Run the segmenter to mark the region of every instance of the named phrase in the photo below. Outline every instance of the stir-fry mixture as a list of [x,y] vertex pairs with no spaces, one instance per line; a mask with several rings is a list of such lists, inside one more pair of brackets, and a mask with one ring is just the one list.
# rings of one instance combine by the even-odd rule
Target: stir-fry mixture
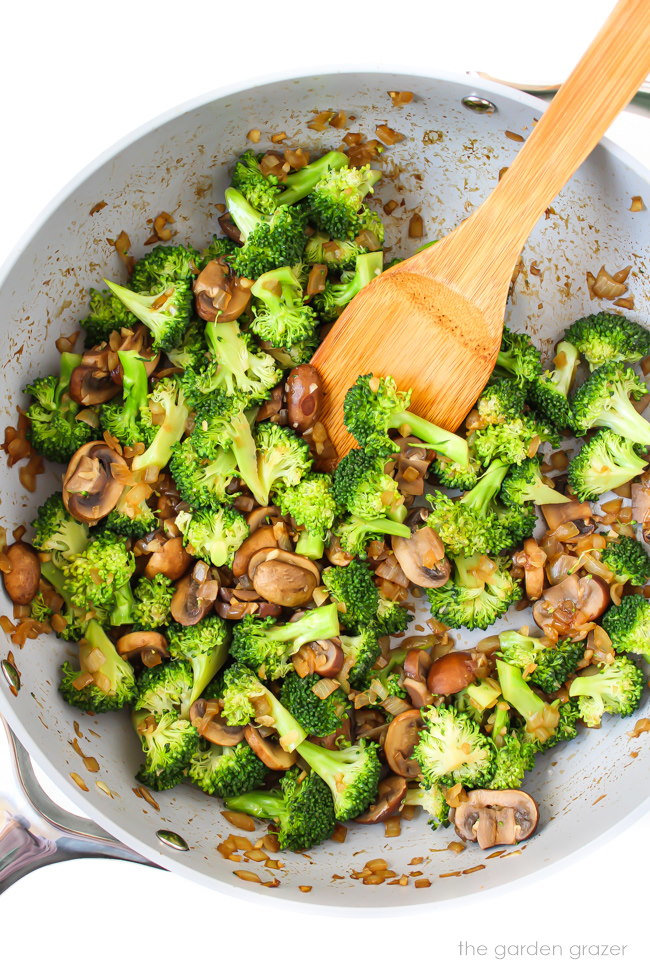
[[[144,755],[136,778],[149,789],[166,790],[188,782],[233,809],[268,821],[282,848],[303,850],[325,841],[342,822],[378,823],[422,806],[433,829],[453,824],[461,837],[486,847],[525,839],[538,825],[537,803],[521,788],[525,775],[553,746],[638,709],[646,681],[636,659],[650,656],[649,558],[636,533],[650,523],[650,484],[645,475],[650,426],[633,405],[649,391],[633,367],[650,353],[649,331],[619,315],[599,311],[570,325],[548,369],[528,335],[505,330],[496,369],[460,434],[449,432],[408,411],[410,396],[389,377],[361,376],[345,397],[344,421],[358,444],[339,464],[319,414],[322,386],[309,360],[325,327],[383,267],[383,221],[367,202],[381,173],[334,150],[313,161],[302,151],[241,155],[234,167],[221,230],[204,251],[174,243],[156,246],[134,264],[127,287],[107,280],[105,290],[91,290],[84,352],[62,351],[58,373],[28,383],[25,433],[37,455],[65,467],[61,489],[41,504],[28,535],[3,550],[0,563],[19,624],[61,639],[61,694],[69,706],[89,713],[128,709]],[[527,626],[479,636],[514,607],[531,609]],[[431,619],[405,638],[415,600],[429,601]],[[454,641],[454,631],[480,631],[473,650],[457,650]],[[586,438],[560,450],[562,435]]]

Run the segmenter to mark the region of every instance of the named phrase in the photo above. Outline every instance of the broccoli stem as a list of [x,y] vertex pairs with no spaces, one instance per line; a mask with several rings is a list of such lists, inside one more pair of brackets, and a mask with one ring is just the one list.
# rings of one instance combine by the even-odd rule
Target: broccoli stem
[[224,802],[228,809],[249,814],[258,818],[273,819],[279,819],[286,809],[286,805],[281,793],[277,791],[267,792],[260,790],[229,798]]
[[117,352],[122,366],[123,376],[122,382],[124,395],[124,404],[123,411],[128,420],[132,422],[137,421],[141,409],[146,406],[148,394],[148,378],[143,358],[134,350]]
[[467,442],[462,438],[408,411],[399,411],[392,414],[389,427],[398,429],[406,425],[412,434],[420,439],[425,446],[435,450],[456,463],[466,467],[469,463],[469,452]]
[[297,652],[304,644],[320,640],[332,639],[340,634],[339,618],[336,605],[331,603],[306,612],[299,620],[282,625],[270,627],[264,634],[269,640],[280,639],[284,642],[292,642],[293,646],[292,652]]
[[295,173],[288,176],[283,184],[286,188],[279,198],[278,203],[285,205],[292,205],[307,196],[319,181],[331,170],[338,170],[348,165],[348,158],[343,152],[332,151],[327,153],[319,159]]
[[369,534],[387,534],[405,538],[411,538],[411,531],[409,527],[388,517],[384,518],[368,519],[357,519],[364,529]]
[[115,594],[115,603],[110,615],[110,625],[117,626],[134,623],[134,618],[135,602],[130,585],[127,583],[118,589]]
[[497,706],[493,714],[492,739],[499,748],[503,743],[503,739],[509,727],[509,713],[507,709]]
[[302,555],[311,559],[319,559],[323,556],[325,545],[325,541],[323,537],[315,533],[304,530],[300,533],[295,550],[296,554]]
[[498,492],[508,470],[508,465],[497,459],[493,460],[485,472],[479,479],[475,487],[462,497],[459,503],[469,506],[482,516],[486,516],[490,503]]
[[165,417],[148,449],[142,454],[134,456],[131,466],[133,471],[144,470],[150,467],[161,469],[165,467],[170,460],[173,446],[180,441],[183,435],[189,411],[185,405],[183,397],[179,390],[177,398],[170,394],[166,399],[165,408]]
[[241,192],[230,186],[225,192],[225,201],[231,218],[239,230],[243,243],[245,243],[248,237],[262,221],[264,218],[246,199]]
[[527,719],[533,715],[542,711],[547,705],[530,687],[524,679],[520,670],[516,667],[501,660],[497,660],[497,668],[499,681],[504,699],[514,707],[521,715]]
[[228,421],[231,429],[231,437],[230,448],[235,458],[237,468],[242,478],[253,494],[257,502],[262,505],[268,504],[269,492],[263,484],[260,476],[256,446],[249,421],[245,413],[239,413]]
[[569,499],[553,488],[546,484],[540,479],[530,490],[527,500],[532,501],[537,505],[558,504],[566,504]]
[[579,357],[578,349],[571,343],[567,341],[562,341],[557,346],[555,360],[555,370],[553,374],[553,381],[558,391],[567,397],[572,383]]
[[56,389],[55,397],[57,405],[60,406],[63,395],[67,392],[73,370],[81,364],[83,356],[72,353],[65,352],[61,354],[60,365],[59,380]]
[[280,744],[285,751],[294,752],[305,740],[307,733],[290,713],[271,692],[264,688],[264,698],[269,708],[274,726],[279,736]]
[[608,409],[603,424],[614,432],[635,442],[646,446],[650,445],[650,423],[641,415],[637,412],[632,403],[626,396],[617,393],[612,399],[611,409]]

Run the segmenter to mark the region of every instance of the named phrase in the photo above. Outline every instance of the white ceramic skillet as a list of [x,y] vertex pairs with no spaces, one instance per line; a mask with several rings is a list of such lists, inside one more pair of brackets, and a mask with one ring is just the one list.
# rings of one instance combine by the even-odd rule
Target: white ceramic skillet
[[[474,895],[534,874],[600,839],[646,808],[650,775],[650,738],[628,739],[634,720],[607,719],[600,731],[582,732],[576,741],[555,749],[526,780],[526,787],[540,802],[541,822],[538,834],[510,856],[491,858],[471,844],[461,856],[444,849],[456,837],[452,829],[432,834],[423,817],[403,825],[401,837],[386,839],[383,827],[350,826],[345,843],[328,842],[307,856],[283,852],[281,871],[256,870],[263,880],[280,879],[279,887],[263,887],[238,879],[232,871],[249,865],[224,860],[215,847],[234,829],[220,815],[220,803],[187,786],[156,795],[157,810],[134,793],[139,746],[126,713],[89,718],[67,707],[56,693],[57,673],[68,648],[51,636],[16,649],[0,631],[0,711],[22,746],[16,744],[22,783],[42,816],[8,817],[0,838],[0,890],[37,865],[74,855],[120,856],[151,862],[224,892],[331,907],[377,910],[429,904]],[[408,255],[414,246],[405,233],[410,213],[420,210],[428,239],[443,236],[484,199],[544,108],[543,102],[490,82],[461,76],[428,77],[382,71],[351,72],[279,80],[205,96],[150,123],[103,155],[58,196],[17,250],[0,286],[0,430],[14,421],[23,383],[55,366],[55,338],[73,331],[86,306],[87,290],[104,276],[122,280],[125,272],[107,239],[126,229],[138,257],[151,230],[146,221],[165,209],[176,216],[177,241],[205,245],[217,229],[215,205],[222,200],[231,162],[247,146],[246,132],[258,127],[266,138],[284,129],[288,143],[322,151],[338,146],[342,133],[330,128],[318,134],[306,125],[318,110],[340,109],[355,117],[352,129],[373,137],[377,123],[386,123],[407,137],[385,153],[385,169],[394,176],[379,186],[378,199],[405,201],[386,222],[388,255]],[[516,329],[528,328],[548,354],[567,323],[602,306],[589,298],[584,275],[605,265],[612,272],[631,264],[630,285],[638,321],[650,323],[650,292],[647,285],[650,233],[647,211],[630,212],[633,195],[650,202],[650,172],[606,141],[595,150],[532,233],[506,322]],[[39,478],[39,498],[25,493],[0,456],[2,524],[9,530],[30,520],[38,500],[58,484],[55,476]],[[373,857],[384,857],[398,875],[411,872],[410,859],[424,856],[420,869],[432,886],[364,886],[349,875]],[[38,791],[25,750],[90,819],[69,819]],[[416,97],[407,107],[393,108],[387,91],[412,90]],[[96,759],[100,771],[89,773],[70,743],[77,736],[84,753]],[[21,677],[17,696],[10,689],[13,673],[5,658],[12,649]],[[11,612],[4,593],[0,597],[0,614]],[[71,773],[80,776],[89,791],[81,791]],[[474,645],[468,634],[458,645]]]

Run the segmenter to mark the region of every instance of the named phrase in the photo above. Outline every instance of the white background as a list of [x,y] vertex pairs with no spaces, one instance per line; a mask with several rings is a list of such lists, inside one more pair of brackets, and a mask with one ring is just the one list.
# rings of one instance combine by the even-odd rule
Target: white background
[[[476,68],[506,79],[545,82],[563,78],[612,5],[611,0],[544,0],[538,4],[514,0],[402,0],[248,1],[241,3],[117,0],[110,3],[22,1],[5,6],[1,30],[2,152],[0,156],[0,261],[53,194],[104,148],[151,117],[206,90],[280,70],[364,64],[377,67],[400,65],[459,72]],[[330,918],[293,913],[261,903],[256,908],[204,890],[168,874],[118,862],[82,861],[58,865],[28,876],[0,900],[0,965],[4,971],[103,972],[145,970],[262,971],[266,974],[352,970],[429,972],[477,970],[477,964],[457,957],[460,939],[484,944],[554,942],[565,946],[565,960],[480,960],[481,970],[538,971],[603,971],[618,968],[647,972],[649,817],[642,822],[568,867],[506,894],[488,894],[484,902],[389,919]],[[650,121],[629,115],[617,120],[610,134],[650,165]],[[628,944],[624,960],[568,960],[569,944]],[[9,774],[0,751],[0,793],[6,790]]]

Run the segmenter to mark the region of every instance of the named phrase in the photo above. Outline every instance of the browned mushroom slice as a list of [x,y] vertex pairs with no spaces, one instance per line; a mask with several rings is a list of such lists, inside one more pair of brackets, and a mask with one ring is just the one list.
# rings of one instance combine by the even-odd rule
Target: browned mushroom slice
[[388,818],[397,814],[401,807],[407,791],[407,780],[400,775],[391,775],[379,782],[377,798],[374,803],[360,816],[356,817],[356,822],[364,824],[373,824],[382,822]]
[[244,726],[227,725],[220,715],[221,706],[218,701],[200,698],[191,705],[189,715],[190,720],[201,736],[213,744],[226,747],[231,747],[243,741],[245,733]]
[[25,543],[19,541],[14,543],[7,548],[4,554],[9,563],[9,568],[3,571],[3,579],[5,588],[10,599],[17,605],[28,605],[37,594],[40,580],[40,563],[36,551]]
[[329,544],[324,552],[330,564],[343,567],[348,565],[353,561],[354,556],[347,553],[341,548],[338,538],[332,534]]
[[403,668],[405,676],[421,682],[426,682],[428,672],[431,666],[431,656],[425,649],[415,646],[408,650],[403,664]]
[[314,652],[313,672],[322,677],[333,677],[338,674],[343,666],[345,658],[340,641],[337,639],[329,639],[314,642],[308,645]]
[[464,689],[476,679],[476,665],[470,653],[463,651],[453,651],[437,659],[430,667],[427,680],[427,685],[432,694],[445,696],[458,693]]
[[[542,505],[541,510],[549,528],[552,531],[556,530],[559,526],[568,522],[578,523],[577,526],[582,532],[588,523],[593,523],[593,513],[589,502],[568,501],[566,504],[556,504]],[[591,531],[594,530],[592,524]]]
[[426,474],[433,455],[433,452],[422,446],[416,438],[410,436],[397,438],[395,443],[399,450],[397,462],[397,471],[395,477],[401,494],[419,498],[424,492]]
[[513,563],[523,568],[524,572],[526,596],[530,600],[537,600],[542,594],[545,581],[544,567],[548,556],[533,538],[529,538],[524,542],[523,551],[517,553],[513,558]]
[[[281,513],[279,508],[273,504],[255,508],[246,514],[246,520],[249,530],[252,535],[259,528],[267,524],[272,524],[272,519],[281,520]],[[278,530],[274,532],[277,540]]]
[[445,557],[444,548],[437,534],[429,527],[425,526],[412,533],[411,537],[407,539],[391,535],[391,546],[401,568],[410,582],[416,585],[428,588],[436,588],[442,586],[448,581],[450,574],[450,564]]
[[81,363],[72,372],[69,385],[69,394],[71,399],[84,406],[91,406],[105,403],[116,396],[120,389],[111,376],[110,367],[108,362],[109,352],[108,348],[85,352]]
[[287,413],[290,426],[300,434],[312,428],[319,414],[322,400],[322,383],[319,373],[311,364],[303,364],[292,369],[287,378],[286,383]]
[[414,708],[397,715],[389,724],[384,745],[386,760],[392,771],[410,780],[418,777],[422,773],[419,764],[413,757],[413,751],[418,742],[420,730],[423,726],[423,721],[420,711]]
[[650,487],[646,482],[645,474],[640,482],[636,482],[631,485],[632,517],[641,527],[643,540],[650,543]]
[[295,755],[284,750],[279,743],[269,738],[264,738],[257,729],[250,725],[246,727],[244,734],[246,741],[257,756],[267,767],[273,770],[285,770],[295,765]]
[[166,541],[158,551],[152,553],[147,563],[144,573],[147,579],[152,579],[159,574],[163,574],[172,581],[176,581],[184,575],[192,564],[192,559],[184,549],[181,536],[177,536]]
[[233,275],[225,262],[213,260],[207,263],[194,282],[193,288],[196,299],[196,310],[199,317],[206,321],[214,321],[218,319],[219,324],[233,322],[243,314],[251,299],[251,281]]
[[201,591],[210,575],[210,568],[205,562],[199,561],[194,566],[192,572],[183,577],[177,584],[170,608],[171,614],[175,621],[186,626],[193,625],[199,622],[209,613],[214,604],[216,596],[212,598],[202,595]]
[[236,225],[230,216],[227,212],[218,217],[218,222],[223,233],[236,243],[241,244],[243,243],[240,232]]
[[257,551],[251,558],[248,565],[248,574],[256,591],[265,600],[287,607],[303,606],[310,601],[314,590],[320,581],[320,572],[315,563],[303,556],[277,548],[268,548]]
[[425,681],[421,681],[410,677],[405,677],[402,683],[404,689],[407,693],[410,699],[411,705],[416,708],[421,708],[427,706],[433,702],[433,695],[429,690]]
[[134,631],[119,638],[116,644],[117,651],[122,656],[127,658],[132,656],[139,655],[144,665],[148,667],[156,666],[164,658],[169,656],[167,648],[167,641],[163,635],[156,631]]
[[239,548],[234,557],[232,567],[232,574],[237,578],[247,574],[250,560],[254,554],[263,549],[280,548],[291,549],[285,527],[286,540],[282,533],[276,530],[274,525],[263,525],[255,529],[251,529],[251,533]]
[[600,617],[608,607],[610,600],[610,591],[608,585],[601,579],[596,576],[579,577],[575,575],[570,575],[560,583],[544,591],[541,597],[533,606],[533,616],[537,625],[549,635],[566,635],[579,632],[584,625]]
[[124,485],[114,477],[114,469],[127,469],[123,458],[102,440],[87,443],[76,451],[70,460],[64,477],[62,494],[64,505],[72,517],[89,525],[94,525],[113,510],[123,491]]
[[452,811],[454,824],[457,834],[464,840],[478,843],[483,850],[498,845],[512,845],[531,837],[537,826],[539,817],[537,802],[528,794],[520,790],[498,790],[478,789],[470,791],[467,795],[467,800]]

